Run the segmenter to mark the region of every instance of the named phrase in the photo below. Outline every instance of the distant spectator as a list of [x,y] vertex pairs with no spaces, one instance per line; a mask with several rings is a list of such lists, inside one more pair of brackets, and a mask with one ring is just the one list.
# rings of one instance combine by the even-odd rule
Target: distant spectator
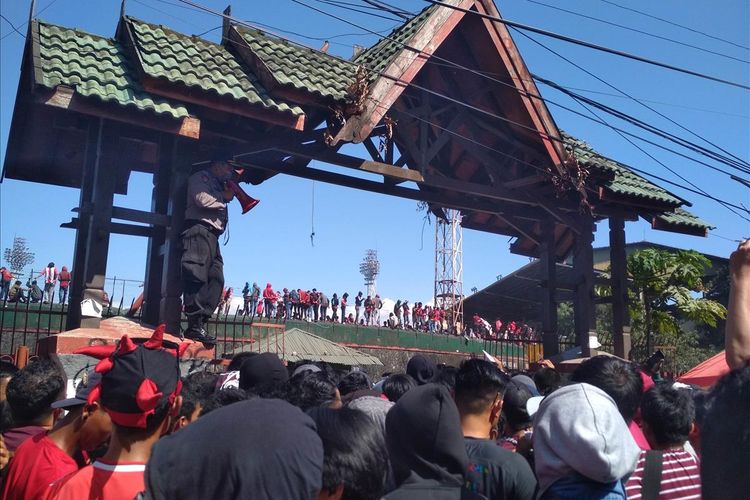
[[541,396],[546,396],[548,395],[561,386],[562,382],[560,373],[553,368],[543,367],[534,374],[533,380]]
[[664,385],[658,385],[644,395],[641,407],[644,431],[653,451],[642,451],[635,470],[628,480],[626,486],[627,499],[637,500],[641,498],[656,498],[657,491],[647,491],[645,472],[648,463],[653,461],[661,471],[661,479],[658,497],[662,499],[685,499],[701,497],[701,481],[698,461],[684,449],[693,425],[695,412],[692,398],[688,391],[675,389]]
[[51,303],[54,299],[54,291],[58,278],[58,273],[56,268],[54,262],[50,262],[46,268],[40,273],[38,277],[43,277],[44,281],[43,282],[44,286],[43,299],[44,303]]
[[359,390],[364,390],[369,389],[373,386],[365,373],[361,371],[352,371],[343,377],[338,384],[339,391],[342,397]]
[[0,301],[4,301],[9,300],[9,294],[11,285],[13,278],[13,274],[4,266],[0,268]]
[[384,438],[368,416],[360,411],[348,408],[336,410],[321,407],[310,410],[309,414],[316,424],[318,434],[322,440],[324,451],[323,482],[321,491],[317,498],[321,500],[335,499],[350,500],[376,500],[382,497],[387,475],[388,457]]
[[462,363],[456,375],[455,398],[460,416],[465,445],[469,460],[466,479],[466,484],[471,491],[483,495],[487,498],[500,499],[533,500],[536,488],[536,480],[530,466],[522,456],[499,447],[495,441],[497,435],[496,431],[503,403],[503,396],[507,383],[507,377],[499,371],[495,365],[482,359],[469,359]]
[[612,500],[626,498],[622,481],[633,472],[640,452],[629,433],[627,427],[612,398],[599,388],[586,384],[574,384],[558,389],[543,400],[535,416],[533,442],[535,458],[535,469],[539,484],[539,500],[567,498],[596,498]]
[[55,410],[51,407],[52,403],[63,398],[65,394],[66,382],[61,370],[50,360],[40,360],[29,364],[14,375],[7,386],[6,394],[13,421],[13,427],[5,431],[3,435],[6,447],[12,454],[27,439],[50,429],[54,422],[54,416]]
[[59,283],[58,296],[60,304],[64,304],[67,298],[70,284],[72,278],[71,274],[66,266],[62,266],[62,268],[58,276]]
[[750,389],[750,364],[742,368],[733,370],[718,381],[710,393],[708,408],[704,417],[701,432],[701,474],[703,498],[707,500],[746,500],[750,489],[750,475],[747,468],[750,463]]
[[405,394],[410,390],[418,385],[415,379],[407,374],[401,373],[393,374],[387,377],[383,383],[382,388],[383,388],[383,392],[389,400],[395,403]]
[[54,409],[65,409],[68,413],[55,425],[54,429],[46,433],[41,433],[27,440],[18,447],[11,463],[5,483],[3,499],[38,499],[54,481],[77,471],[79,467],[85,464],[84,454],[98,448],[109,439],[111,428],[111,421],[98,400],[87,402],[92,389],[101,381],[101,376],[91,368],[84,376],[78,386],[74,397],[52,403]]
[[430,382],[435,375],[437,369],[434,361],[426,356],[421,354],[416,354],[409,359],[406,368],[406,373],[415,379],[418,385],[423,385]]
[[29,292],[29,301],[32,303],[38,303],[42,301],[43,297],[43,293],[42,289],[38,285],[38,281],[29,279],[27,283],[27,287]]
[[286,402],[275,399],[256,399],[231,405],[213,412],[175,434],[163,438],[155,449],[146,471],[147,498],[157,500],[253,499],[258,500],[315,499],[321,491],[324,459],[323,445],[311,418]]
[[397,488],[385,496],[384,500],[474,499],[479,497],[464,488],[466,471],[469,463],[461,430],[459,414],[451,395],[444,387],[434,384],[427,384],[410,390],[391,409],[386,418],[386,442],[394,473]]
[[27,297],[25,296],[24,291],[22,287],[22,283],[20,280],[16,280],[14,284],[10,288],[8,294],[8,302],[19,303],[24,303],[27,301]]

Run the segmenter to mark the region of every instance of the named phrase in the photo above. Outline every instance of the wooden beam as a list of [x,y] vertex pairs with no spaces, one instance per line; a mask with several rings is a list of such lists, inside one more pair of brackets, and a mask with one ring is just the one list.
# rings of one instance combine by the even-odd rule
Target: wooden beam
[[630,318],[628,308],[627,260],[626,253],[625,227],[624,220],[618,217],[611,217],[609,221],[610,257],[612,300],[612,332],[614,340],[614,354],[624,359],[629,359],[631,347],[630,330]]
[[582,349],[582,356],[586,357],[590,356],[591,350],[589,341],[591,337],[596,337],[596,332],[594,294],[593,243],[593,222],[590,217],[582,216],[578,234],[576,238],[573,262],[574,271],[578,285],[576,291],[576,298],[574,302],[574,316],[576,340]]
[[149,129],[161,131],[197,140],[200,136],[200,119],[190,116],[178,119],[149,112],[135,111],[110,102],[103,102],[97,99],[84,97],[77,93],[71,87],[59,86],[52,90],[46,89],[38,90],[36,100],[40,103],[52,107],[107,119]]
[[554,227],[554,223],[549,219],[542,223],[542,243],[540,248],[543,285],[540,292],[541,298],[542,334],[545,359],[555,355],[559,350],[557,306],[555,293],[557,288],[557,269],[555,251],[556,245]]
[[505,182],[502,184],[504,188],[511,189],[516,189],[536,184],[544,183],[550,181],[549,177],[541,174],[532,175]]
[[658,216],[653,216],[651,219],[651,225],[653,229],[666,231],[684,234],[704,237],[708,237],[708,228],[699,227],[695,227],[673,224],[668,223],[658,218]]
[[[351,142],[360,142],[370,135],[372,128],[378,124],[428,60],[430,55],[434,53],[466,14],[447,7],[438,7],[405,43],[412,49],[400,48],[392,61],[370,87],[365,109],[360,115],[351,117],[334,138],[334,145],[340,141]],[[448,2],[462,8],[469,8],[475,0],[448,0]]]
[[158,226],[165,227],[170,225],[170,220],[169,216],[158,212],[149,212],[116,206],[112,208],[112,218]]

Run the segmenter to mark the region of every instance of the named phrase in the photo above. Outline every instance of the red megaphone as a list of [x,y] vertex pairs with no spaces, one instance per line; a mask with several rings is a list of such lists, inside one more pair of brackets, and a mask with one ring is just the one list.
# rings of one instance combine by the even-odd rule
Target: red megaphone
[[246,213],[259,203],[260,200],[255,199],[250,196],[246,193],[243,190],[234,180],[230,180],[225,183],[232,191],[237,199],[240,203],[242,207],[242,213],[245,214]]

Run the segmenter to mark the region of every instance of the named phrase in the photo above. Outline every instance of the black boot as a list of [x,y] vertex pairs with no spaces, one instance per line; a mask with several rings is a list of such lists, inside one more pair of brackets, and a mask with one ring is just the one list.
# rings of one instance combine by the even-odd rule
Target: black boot
[[188,327],[184,333],[185,338],[211,345],[215,344],[216,338],[209,335],[207,331],[204,328],[203,317],[199,314],[196,314],[188,316]]

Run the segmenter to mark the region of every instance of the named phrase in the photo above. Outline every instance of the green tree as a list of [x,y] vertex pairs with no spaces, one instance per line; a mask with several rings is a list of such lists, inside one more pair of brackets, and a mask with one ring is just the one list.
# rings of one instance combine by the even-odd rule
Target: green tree
[[702,355],[688,354],[689,349],[698,347],[697,328],[703,325],[715,327],[718,321],[726,317],[726,308],[718,302],[700,295],[707,290],[703,278],[711,263],[706,257],[696,251],[681,251],[673,252],[657,249],[644,249],[629,255],[627,265],[631,287],[630,310],[634,335],[633,344],[643,357],[649,356],[655,344],[682,347],[683,354],[676,353],[676,358],[696,358]]

